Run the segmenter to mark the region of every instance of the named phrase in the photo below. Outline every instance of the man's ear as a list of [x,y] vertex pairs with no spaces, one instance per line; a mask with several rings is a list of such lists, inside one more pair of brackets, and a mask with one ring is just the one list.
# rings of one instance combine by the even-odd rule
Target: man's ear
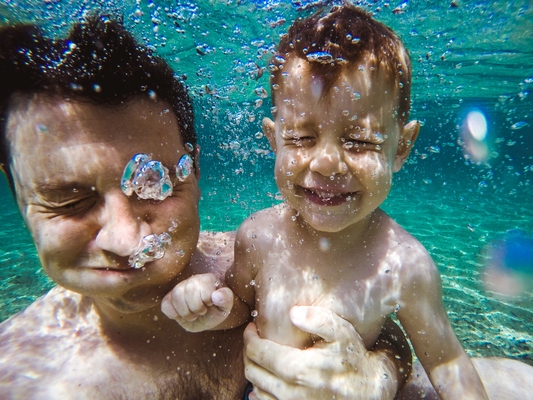
[[194,169],[196,178],[199,182],[200,176],[199,156],[200,154],[200,146],[198,145],[197,144],[195,148],[194,159]]
[[274,153],[276,153],[276,148],[275,127],[275,123],[270,118],[266,117],[262,120],[262,125],[263,131],[265,135],[269,141],[271,148]]
[[397,172],[402,168],[403,164],[408,157],[411,150],[418,136],[420,128],[420,122],[415,120],[410,122],[404,126],[400,134],[400,139],[398,145],[397,151],[395,157],[393,167],[393,172]]

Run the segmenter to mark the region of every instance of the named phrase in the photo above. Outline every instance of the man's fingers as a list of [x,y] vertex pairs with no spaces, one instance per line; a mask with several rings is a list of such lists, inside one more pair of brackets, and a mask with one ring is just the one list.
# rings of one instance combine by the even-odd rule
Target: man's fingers
[[312,386],[314,381],[319,378],[314,375],[322,373],[324,370],[331,371],[337,370],[342,367],[339,361],[339,357],[331,357],[331,351],[328,357],[324,356],[321,349],[310,348],[306,350],[302,350],[288,346],[278,344],[266,339],[262,339],[258,336],[255,324],[250,323],[244,331],[245,361],[248,360],[260,366],[266,371],[287,382]]
[[335,343],[340,346],[340,349],[348,349],[352,352],[366,352],[366,348],[362,339],[351,323],[342,318],[332,311],[324,307],[310,306],[293,306],[290,311],[290,318],[293,324],[304,331],[323,338],[326,343]]

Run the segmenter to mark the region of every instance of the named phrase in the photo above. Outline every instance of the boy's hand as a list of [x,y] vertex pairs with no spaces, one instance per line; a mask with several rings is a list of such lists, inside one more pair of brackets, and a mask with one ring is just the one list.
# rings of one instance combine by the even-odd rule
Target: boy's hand
[[171,291],[165,296],[162,302],[161,307],[162,312],[170,319],[174,319],[186,330],[192,332],[199,332],[212,329],[221,324],[228,316],[233,306],[233,293],[230,288],[224,287],[217,289],[220,283],[219,279],[212,273],[195,275],[186,280],[181,282]]

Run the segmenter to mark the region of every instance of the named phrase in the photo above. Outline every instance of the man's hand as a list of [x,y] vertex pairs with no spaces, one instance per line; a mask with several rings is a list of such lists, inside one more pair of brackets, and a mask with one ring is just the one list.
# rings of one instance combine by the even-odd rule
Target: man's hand
[[333,399],[393,399],[398,387],[398,372],[394,360],[391,360],[388,352],[367,350],[361,338],[352,325],[328,309],[320,307],[297,306],[291,309],[290,318],[294,325],[305,331],[322,337],[323,341],[317,342],[313,347],[303,350],[281,345],[259,337],[255,325],[250,323],[244,333],[245,350],[244,354],[246,378],[255,386],[250,399]]
[[192,332],[199,332],[213,329],[222,323],[228,316],[233,306],[233,292],[227,287],[218,288],[220,282],[216,276],[211,273],[195,275],[186,280],[181,282],[171,291],[164,297],[161,306],[162,311],[169,319],[174,319],[186,330]]

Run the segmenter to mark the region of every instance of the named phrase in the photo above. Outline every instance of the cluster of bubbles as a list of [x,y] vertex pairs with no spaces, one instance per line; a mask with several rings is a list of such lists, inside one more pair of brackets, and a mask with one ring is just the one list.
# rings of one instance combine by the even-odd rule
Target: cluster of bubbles
[[134,252],[129,258],[128,262],[132,268],[137,269],[142,268],[146,263],[160,259],[165,255],[165,246],[171,244],[171,238],[169,234],[164,232],[159,235],[155,234],[151,234],[143,237]]
[[[126,196],[131,196],[135,192],[140,199],[164,200],[173,193],[173,185],[170,179],[169,170],[160,161],[152,160],[151,156],[143,153],[139,153],[134,155],[125,167],[121,181],[121,189]],[[171,244],[171,237],[166,231],[159,235],[155,234],[151,234],[143,237],[140,241],[136,249],[129,258],[129,263],[132,268],[137,269],[143,267],[146,263],[162,258],[165,253],[165,246]],[[193,171],[194,165],[193,160],[189,154],[182,155],[175,167],[176,176],[179,181],[183,181],[189,177]]]
[[[133,156],[125,167],[121,181],[121,188],[125,195],[130,196],[135,192],[139,198],[144,199],[163,200],[172,194],[173,188],[168,169],[160,161],[152,160],[150,155],[140,153]],[[184,154],[179,160],[175,167],[178,180],[183,181],[189,177],[193,170],[194,164],[190,155]]]
[[122,190],[126,196],[130,196],[135,192],[139,198],[144,199],[164,200],[171,195],[173,189],[168,170],[161,162],[152,160],[150,155],[140,153],[133,156],[125,167],[121,181],[121,186]]

